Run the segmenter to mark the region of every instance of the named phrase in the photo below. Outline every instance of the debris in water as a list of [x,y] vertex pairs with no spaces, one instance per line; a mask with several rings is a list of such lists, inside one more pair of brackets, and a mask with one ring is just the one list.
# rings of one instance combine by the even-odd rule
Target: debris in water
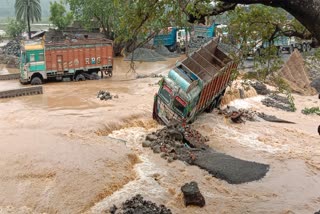
[[284,120],[280,119],[275,116],[271,115],[268,115],[264,113],[258,113],[258,116],[266,121],[276,123],[285,123],[295,124],[297,123],[293,122],[287,120]]
[[268,115],[264,113],[258,113],[258,116],[266,121],[270,122],[283,123],[296,124],[293,122],[289,121],[277,118],[277,117],[272,115]]
[[174,124],[159,130],[146,136],[146,141],[141,144],[145,147],[149,147],[156,153],[161,153],[160,156],[170,162],[178,159],[191,165],[195,165],[209,172],[213,176],[217,178],[222,179],[232,184],[238,184],[258,180],[264,177],[269,169],[269,165],[252,162],[243,160],[224,154],[215,151],[205,144],[208,140],[208,139],[195,130],[193,130],[189,125],[184,127],[178,124]]
[[257,94],[262,95],[267,95],[271,93],[271,92],[268,88],[267,90],[267,86],[265,84],[258,81],[254,82],[250,82],[250,85],[256,90]]
[[[97,99],[98,98],[101,100],[108,100],[112,99],[112,95],[109,93],[111,92],[105,91],[100,90],[97,95]],[[117,97],[119,96],[115,97],[115,98],[119,98]]]
[[271,95],[270,95],[261,101],[263,105],[267,106],[268,107],[272,107],[280,109],[286,111],[291,112],[295,111],[294,110],[291,106],[289,101],[288,98],[280,96],[280,95],[273,94]]
[[131,200],[127,200],[122,204],[121,208],[117,208],[114,204],[109,210],[111,214],[172,214],[171,210],[167,208],[163,205],[158,206],[154,203],[153,202],[144,200],[142,196],[138,193],[137,195],[130,199]]
[[257,116],[257,112],[249,109],[237,109],[236,107],[230,106],[226,106],[228,107],[224,109],[219,111],[219,114],[221,114],[225,115],[226,118],[230,118],[232,122],[237,123],[243,123],[246,121],[259,121]]
[[306,115],[315,114],[320,116],[320,107],[312,107],[310,108],[304,108],[301,112]]
[[184,202],[185,206],[193,205],[197,206],[202,207],[205,205],[205,200],[198,187],[198,185],[197,183],[193,181],[194,182],[187,183],[181,187],[181,191],[183,192],[184,198]]

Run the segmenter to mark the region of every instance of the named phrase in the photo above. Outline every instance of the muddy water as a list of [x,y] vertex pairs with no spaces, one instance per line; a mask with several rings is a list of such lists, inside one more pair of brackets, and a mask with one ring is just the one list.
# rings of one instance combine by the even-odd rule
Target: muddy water
[[[270,164],[270,170],[265,178],[259,181],[238,185],[232,185],[214,178],[204,171],[194,166],[189,166],[179,161],[170,164],[140,145],[146,134],[158,127],[150,118],[154,94],[157,89],[158,78],[150,78],[133,80],[135,74],[129,71],[129,63],[116,59],[114,78],[97,81],[53,83],[44,85],[44,95],[0,100],[0,170],[0,213],[29,213],[102,213],[114,204],[118,204],[137,193],[141,193],[147,199],[167,205],[174,213],[312,213],[320,209],[320,140],[315,129],[320,121],[319,117],[299,114],[301,108],[320,105],[316,97],[295,97],[299,107],[297,113],[287,113],[262,106],[259,102],[259,97],[251,98],[232,103],[237,106],[250,107],[296,122],[298,124],[276,124],[264,122],[249,122],[235,125],[214,113],[204,115],[194,124],[195,128],[210,138],[209,145],[215,149],[242,159]],[[207,204],[204,208],[184,207],[180,188],[183,184],[192,180],[197,181],[206,199]],[[176,58],[166,62],[137,64],[137,72],[143,74],[165,72],[169,66],[175,63]],[[103,101],[97,100],[96,95],[99,90],[108,90],[114,95],[119,95],[118,99]],[[12,82],[0,83],[0,87],[4,88]]]

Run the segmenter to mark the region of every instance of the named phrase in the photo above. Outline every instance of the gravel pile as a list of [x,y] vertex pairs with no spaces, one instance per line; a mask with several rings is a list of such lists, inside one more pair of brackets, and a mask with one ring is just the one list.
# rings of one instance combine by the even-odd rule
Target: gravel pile
[[271,95],[270,95],[261,101],[263,105],[267,106],[268,107],[272,107],[280,109],[285,111],[292,112],[294,111],[290,105],[288,98],[280,96],[280,95],[273,94]]
[[189,42],[189,53],[191,53],[197,50],[203,45],[212,40],[212,38],[198,37],[194,38],[191,38]]
[[19,40],[11,40],[11,41],[6,44],[6,45],[2,47],[3,54],[7,55],[20,56],[21,48]]
[[175,58],[180,56],[180,55],[169,51],[165,46],[161,45],[160,45],[156,47],[155,52],[165,57],[171,58]]
[[138,193],[137,195],[130,199],[125,201],[120,208],[117,208],[114,204],[114,206],[110,208],[110,213],[113,214],[172,214],[171,210],[167,208],[163,205],[157,206],[157,204],[153,203],[154,202],[144,200],[142,196]]
[[163,56],[153,50],[145,48],[138,48],[133,52],[128,55],[125,59],[125,61],[131,61],[133,58],[133,61],[139,61],[150,62],[163,61],[167,60]]
[[19,58],[13,55],[4,55],[0,54],[0,64],[6,64],[8,68],[19,68],[19,62],[20,64]]

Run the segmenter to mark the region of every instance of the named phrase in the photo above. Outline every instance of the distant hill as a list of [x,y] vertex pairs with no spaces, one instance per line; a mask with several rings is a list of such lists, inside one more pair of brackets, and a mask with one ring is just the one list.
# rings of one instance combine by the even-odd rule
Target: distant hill
[[[0,17],[2,18],[9,17],[13,17],[15,16],[15,12],[14,8],[15,0],[0,0]],[[49,17],[50,15],[50,2],[59,1],[57,0],[40,0],[41,4],[42,12],[42,17]]]

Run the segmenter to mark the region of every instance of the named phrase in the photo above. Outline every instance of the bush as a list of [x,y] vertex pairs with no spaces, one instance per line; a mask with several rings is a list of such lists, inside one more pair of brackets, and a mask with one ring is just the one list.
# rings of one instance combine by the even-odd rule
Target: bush
[[11,38],[15,38],[19,36],[21,36],[22,33],[25,32],[26,28],[26,24],[24,22],[15,20],[16,19],[9,19],[8,21],[8,25],[6,27],[6,31],[5,29],[7,36],[9,36]]

